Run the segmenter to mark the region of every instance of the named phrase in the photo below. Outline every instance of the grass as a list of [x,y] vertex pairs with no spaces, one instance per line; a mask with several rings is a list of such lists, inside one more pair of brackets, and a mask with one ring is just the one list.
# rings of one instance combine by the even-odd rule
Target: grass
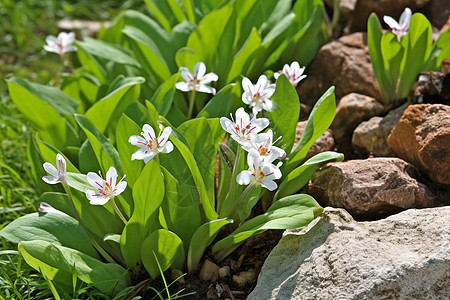
[[[0,229],[19,217],[35,211],[38,205],[37,200],[38,196],[33,188],[36,178],[32,178],[27,155],[27,141],[33,133],[32,128],[12,103],[8,95],[4,79],[13,76],[25,78],[37,83],[56,85],[62,69],[58,56],[46,53],[42,47],[48,34],[56,35],[58,30],[56,24],[59,19],[88,19],[102,21],[109,20],[121,10],[128,8],[139,8],[144,6],[144,2],[139,0],[130,0],[126,1],[114,0],[93,1],[85,0],[0,0],[0,35],[2,39],[0,46],[0,201]],[[25,263],[17,250],[17,246],[0,237],[0,299],[111,299],[89,286],[81,285],[70,295],[53,287],[51,282]]]

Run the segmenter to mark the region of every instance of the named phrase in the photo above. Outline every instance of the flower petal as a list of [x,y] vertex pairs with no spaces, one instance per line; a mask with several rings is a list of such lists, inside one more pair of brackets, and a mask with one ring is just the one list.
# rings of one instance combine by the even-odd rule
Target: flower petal
[[153,128],[148,124],[144,124],[143,127],[144,138],[148,141],[155,140],[156,138],[156,136]]
[[153,158],[155,157],[158,152],[154,151],[147,153],[143,158],[145,164],[146,164]]
[[237,109],[235,114],[236,118],[236,124],[240,126],[245,126],[250,123],[250,118],[249,114],[246,113],[243,107],[241,107]]
[[48,184],[56,184],[60,182],[57,178],[58,177],[50,176],[44,176],[43,175],[42,180]]
[[143,147],[147,145],[147,141],[141,137],[137,135],[133,135],[129,138],[128,142],[135,146]]
[[197,62],[194,67],[193,73],[194,77],[198,79],[203,77],[206,71],[206,67],[204,63],[202,62]]
[[255,87],[256,92],[259,92],[262,93],[264,89],[265,90],[268,83],[268,80],[266,76],[265,75],[261,75],[258,79],[258,80]]
[[192,86],[189,83],[185,82],[177,82],[175,85],[176,89],[181,90],[179,91],[187,92],[191,90],[192,90]]
[[400,27],[396,20],[389,16],[384,16],[383,19],[386,24],[391,28],[398,28]]
[[112,165],[107,172],[106,175],[106,181],[110,186],[111,187],[115,187],[118,175],[116,170]]
[[253,94],[253,89],[254,87],[251,81],[246,77],[244,77],[242,81],[242,85],[244,92],[249,94]]
[[165,127],[163,131],[159,138],[158,137],[158,142],[161,144],[163,144],[167,142],[171,133],[172,133],[172,128],[170,127]]
[[255,179],[255,178],[252,174],[252,172],[248,170],[244,170],[236,176],[236,182],[240,185],[247,185]]
[[56,156],[56,162],[57,168],[59,172],[60,173],[65,175],[66,173],[66,162],[64,158],[61,154],[58,153]]
[[409,28],[409,26],[411,18],[412,13],[411,9],[407,8],[405,8],[405,9],[401,16],[400,15],[399,25],[401,29],[405,29]]
[[235,126],[235,124],[227,118],[225,117],[221,117],[220,119],[220,123],[223,129],[227,132],[231,134],[233,133],[233,130]]
[[51,164],[47,162],[46,161],[43,165],[44,170],[51,175],[52,175],[57,178],[58,178],[58,170]]
[[209,93],[215,95],[216,91],[215,88],[213,88],[209,86],[201,84],[201,86],[200,84],[196,90],[200,92],[207,93]]
[[169,141],[168,142],[164,144],[161,148],[158,148],[159,152],[164,153],[170,153],[174,148],[173,144]]
[[266,188],[270,191],[272,191],[276,189],[277,188],[277,184],[274,181],[270,180],[266,180],[264,179],[260,181],[261,186],[265,187]]
[[259,167],[261,160],[261,158],[258,151],[257,150],[252,148],[249,152],[247,157],[247,161],[249,166],[251,170],[255,171]]
[[114,193],[114,196],[116,196],[120,194],[125,190],[127,186],[127,182],[123,181],[119,183],[116,187],[116,189]]
[[180,76],[187,82],[188,82],[192,81],[194,77],[193,76],[190,72],[188,68],[184,67],[180,67]]
[[140,160],[144,159],[144,158],[148,153],[149,149],[147,148],[143,148],[139,149],[131,155],[131,160]]
[[105,184],[105,180],[98,175],[98,174],[93,172],[89,172],[86,176],[89,183],[90,184],[95,188],[103,188]]
[[214,81],[214,82],[218,80],[218,75],[214,73],[210,72],[212,73],[209,73],[203,76],[200,80],[202,84],[207,84],[213,81]]

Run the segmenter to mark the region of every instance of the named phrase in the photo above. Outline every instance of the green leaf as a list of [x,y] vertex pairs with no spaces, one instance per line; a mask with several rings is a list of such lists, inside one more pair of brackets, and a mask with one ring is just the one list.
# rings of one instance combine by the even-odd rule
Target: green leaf
[[41,240],[75,249],[94,258],[98,258],[98,254],[92,245],[88,236],[81,225],[76,220],[69,216],[56,213],[33,213],[16,219],[1,230],[0,235],[9,241],[14,243],[18,243],[22,241],[28,241]]
[[175,83],[179,80],[180,76],[179,73],[176,73],[158,87],[158,89],[150,100],[150,101],[156,108],[160,116],[167,116],[168,113],[172,105],[175,92]]
[[163,199],[165,187],[160,167],[156,161],[153,159],[145,165],[133,188],[134,210],[122,234],[121,241],[121,250],[128,267],[133,269],[140,261],[140,251],[143,241],[148,235],[153,224],[157,219],[159,208]]
[[392,81],[390,81],[386,74],[383,61],[383,57],[381,45],[381,39],[383,34],[381,25],[376,14],[372,13],[369,17],[367,26],[368,30],[368,41],[369,53],[371,60],[374,72],[381,90],[385,104],[387,104],[394,99],[395,87]]
[[213,207],[213,199],[209,199],[205,184],[198,167],[193,155],[187,146],[177,138],[172,135],[171,134],[170,139],[181,154],[186,162],[188,166],[200,197],[200,201],[203,209],[205,213],[206,218],[211,221],[217,219],[218,216]]
[[56,282],[61,286],[71,289],[72,277],[74,272],[80,280],[88,284],[92,284],[102,292],[110,295],[114,295],[129,285],[128,272],[118,264],[104,263],[90,256],[73,249],[53,244],[46,241],[34,240],[36,241],[26,241],[19,243],[18,247],[21,254],[29,265],[40,272],[49,279]]
[[245,240],[253,236],[261,233],[269,229],[291,229],[307,225],[323,210],[311,196],[304,194],[299,194],[286,197],[275,202],[265,213],[254,218],[246,222],[239,227],[232,233],[215,244],[212,249],[213,255],[217,261],[221,261],[225,258],[241,244]]
[[85,51],[91,55],[96,56],[100,58],[120,64],[133,66],[137,68],[141,67],[139,63],[133,58],[113,44],[112,44],[99,40],[88,37],[84,37],[84,41],[77,41],[77,45]]
[[225,134],[225,130],[215,131],[216,135],[213,134],[210,124],[215,128],[220,127],[221,129],[219,119],[213,119],[207,120],[204,118],[198,118],[187,121],[177,128],[178,130],[184,137],[189,144],[190,151],[192,152],[206,188],[209,199],[214,199],[215,173],[215,163],[219,142],[223,140]]
[[[393,33],[387,31],[381,38],[381,46],[383,57],[384,71],[387,77],[392,84],[396,87],[400,76],[400,69],[403,56],[404,52],[404,49],[400,43],[398,43],[397,38]],[[396,92],[393,93],[394,100],[398,97]]]
[[206,248],[210,245],[217,235],[220,229],[224,227],[225,225],[233,223],[233,219],[223,219],[213,220],[203,224],[198,228],[193,236],[188,250],[187,261],[187,267],[189,273],[196,272],[199,263],[203,255]]
[[175,234],[164,229],[160,229],[153,232],[144,240],[140,253],[144,266],[152,278],[156,278],[162,272],[173,266],[175,268],[181,269],[184,263],[185,253],[183,244],[180,238]]
[[306,156],[310,148],[317,139],[319,137],[329,128],[335,116],[336,105],[334,91],[334,85],[326,91],[316,103],[308,119],[303,135],[299,143],[289,156],[289,160],[283,170],[284,173],[290,173]]
[[198,114],[197,118],[205,117],[208,118],[218,118],[229,115],[229,113],[234,113],[238,108],[242,106],[241,94],[242,94],[240,86],[236,84],[232,83],[227,85],[223,88],[215,95],[213,96]]
[[84,174],[68,172],[66,174],[66,179],[69,186],[79,191],[84,192],[88,189],[92,189],[93,188],[89,183],[87,180],[87,176]]
[[432,35],[431,24],[425,16],[419,13],[415,13],[411,18],[410,26],[407,35],[402,38],[401,45],[405,48],[405,52],[401,67],[401,74],[400,81],[398,85],[398,97],[401,99],[406,98],[419,72],[422,71],[425,64],[430,56],[432,47]]
[[335,161],[341,161],[345,158],[343,154],[329,151],[318,154],[309,159],[299,167],[295,169],[291,172],[285,176],[276,193],[274,197],[274,202],[278,199],[292,194],[298,191],[307,183],[314,173],[319,165],[326,162]]
[[278,136],[282,136],[282,148],[288,153],[290,153],[295,140],[296,128],[299,119],[300,111],[300,104],[297,93],[295,89],[283,73],[278,79],[276,83],[276,88],[275,92],[271,98],[275,105],[274,111],[268,113],[269,118],[273,124],[273,131]]
[[31,121],[35,128],[39,133],[41,138],[58,148],[62,149],[68,144],[76,145],[77,142],[72,129],[62,116],[72,116],[78,105],[78,103],[57,89],[28,82],[14,77],[7,80],[10,97],[16,106],[27,119]]
[[135,146],[134,146],[128,142],[129,138],[133,135],[139,135],[142,130],[134,121],[130,119],[127,115],[123,114],[118,123],[116,129],[116,139],[117,147],[119,155],[123,170],[126,175],[128,185],[132,188],[137,180],[139,176],[144,165],[143,161],[137,160],[131,161],[131,155],[139,149]]
[[111,85],[112,91],[106,96],[94,104],[86,113],[86,117],[90,119],[93,124],[100,132],[104,134],[108,131],[115,132],[115,127],[118,120],[127,107],[139,97],[140,91],[140,84],[144,83],[145,79],[141,77],[128,77],[118,76]]
[[76,114],[75,117],[78,123],[82,128],[86,134],[95,153],[98,161],[100,164],[105,175],[110,166],[114,166],[119,174],[123,174],[119,156],[118,152],[108,140],[94,125],[85,115]]

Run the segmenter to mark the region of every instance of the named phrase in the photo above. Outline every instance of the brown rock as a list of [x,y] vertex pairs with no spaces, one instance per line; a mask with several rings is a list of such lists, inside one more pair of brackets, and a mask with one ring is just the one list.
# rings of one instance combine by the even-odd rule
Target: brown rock
[[80,20],[62,20],[57,23],[57,26],[60,30],[65,31],[77,31],[81,32],[82,35],[87,35],[93,37],[95,37],[101,28],[102,24],[106,27],[110,26],[108,21],[103,23],[98,21]]
[[308,69],[308,75],[298,89],[301,101],[312,107],[324,92],[333,84],[336,88],[335,92],[338,99],[350,93],[355,92],[370,96],[380,100],[382,99],[381,93],[372,68],[367,46],[364,42],[363,33],[355,33],[350,35],[344,36],[339,39],[326,44],[320,50]]
[[[306,159],[307,159],[321,152],[333,150],[334,146],[334,140],[332,132],[329,129],[323,133],[314,143],[309,150],[307,154]],[[307,123],[307,121],[298,122],[296,129],[296,134],[293,149],[299,144]]]
[[371,158],[363,160],[355,160],[343,162],[331,163],[316,172],[306,188],[306,192],[311,195],[323,206],[343,207],[356,218],[366,218],[370,219],[382,217],[396,213],[404,209],[430,207],[434,204],[433,196],[427,187],[416,180],[419,175],[415,167],[398,158]]
[[342,98],[337,105],[335,118],[331,126],[334,136],[337,141],[344,139],[347,137],[351,137],[354,130],[361,122],[369,119],[383,112],[383,105],[376,101],[376,99],[371,97],[355,93],[351,93]]
[[441,184],[450,185],[450,107],[445,105],[435,104],[420,104],[418,105],[410,105],[404,112],[398,123],[392,131],[387,140],[390,147],[395,151],[398,156],[414,165],[425,173],[434,181]]
[[425,11],[429,21],[431,22],[431,24],[439,28],[444,27],[447,21],[447,24],[450,20],[450,6],[448,0],[430,0],[430,4],[426,6]]
[[405,7],[409,7],[413,12],[419,9],[427,4],[431,0],[358,0],[356,4],[354,12],[349,22],[348,28],[350,32],[361,31],[366,31],[367,23],[369,16],[374,11],[378,16],[383,26],[387,27],[387,25],[383,23],[382,19],[384,15],[388,15],[393,17],[394,19],[398,20]]
[[199,274],[199,278],[203,280],[208,281],[216,282],[219,278],[220,277],[219,272],[219,267],[209,259],[206,259],[203,264]]
[[[348,20],[348,19],[354,11],[357,0],[340,0],[339,6],[340,16],[340,21],[344,20]],[[334,0],[325,0],[324,2],[331,8],[335,7],[334,6]]]
[[387,137],[395,126],[406,108],[409,104],[405,103],[405,104],[389,112],[384,118],[380,117],[372,117],[370,120],[363,122],[354,130],[352,138],[352,146],[360,152],[366,154],[370,153],[374,156],[388,156],[386,157],[395,156],[395,152],[391,149],[387,143]]

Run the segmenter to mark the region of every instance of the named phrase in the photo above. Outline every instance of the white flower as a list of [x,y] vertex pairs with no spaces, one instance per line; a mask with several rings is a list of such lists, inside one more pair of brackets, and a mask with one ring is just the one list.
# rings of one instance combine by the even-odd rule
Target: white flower
[[247,185],[253,182],[259,183],[270,191],[277,189],[277,184],[273,180],[281,178],[282,174],[278,167],[272,164],[267,164],[263,163],[257,150],[251,149],[248,155],[247,159],[250,169],[240,172],[236,178],[237,183],[241,185]]
[[308,75],[303,75],[303,73],[305,69],[305,67],[301,68],[300,67],[298,62],[294,61],[295,62],[292,62],[290,66],[287,64],[285,64],[282,70],[278,72],[274,73],[274,75],[275,79],[279,79],[277,78],[282,74],[284,74],[288,79],[293,86],[296,87],[298,83],[299,82],[307,76]]
[[46,37],[46,39],[47,45],[43,46],[46,51],[51,52],[58,53],[56,54],[62,55],[67,52],[76,51],[78,51],[76,47],[72,45],[75,39],[75,35],[74,32],[67,33],[63,32],[61,32],[57,37],[50,35]]
[[227,118],[223,117],[220,118],[220,122],[223,129],[229,133],[233,139],[239,143],[245,150],[249,150],[252,146],[251,142],[255,138],[256,134],[265,128],[269,125],[269,120],[266,118],[261,118],[257,119],[254,117],[250,119],[250,116],[244,110],[241,106],[236,112],[236,123],[230,114],[232,121]]
[[105,180],[97,174],[93,172],[89,172],[87,175],[87,181],[97,190],[86,190],[86,196],[92,205],[102,205],[106,204],[109,200],[122,193],[125,189],[127,185],[126,181],[121,181],[126,177],[124,176],[116,186],[116,181],[118,176],[115,168],[111,166],[107,172]]
[[275,84],[270,84],[266,76],[265,75],[261,75],[258,80],[256,85],[253,85],[251,81],[248,78],[244,77],[242,81],[242,86],[244,90],[242,97],[242,101],[252,107],[255,115],[261,110],[272,111],[273,109],[273,102],[269,98],[274,94],[275,90]]
[[62,215],[66,215],[67,217],[67,214],[61,211],[56,209],[47,203],[45,202],[41,202],[39,207],[38,210],[39,212],[46,213],[54,213]]
[[273,145],[274,141],[273,140],[273,133],[271,129],[270,129],[265,133],[258,134],[253,140],[252,143],[254,149],[258,152],[260,156],[262,161],[266,164],[270,164],[276,159],[280,159],[286,156],[286,152],[282,149]]
[[44,170],[52,176],[43,176],[42,179],[45,182],[49,184],[56,184],[65,181],[66,171],[66,162],[64,158],[59,152],[56,156],[56,164],[57,168],[56,168],[51,164],[47,162],[46,161],[43,165]]
[[383,18],[384,22],[388,24],[392,30],[392,34],[393,32],[397,37],[399,43],[401,39],[401,38],[406,35],[409,28],[412,13],[411,9],[407,8],[405,8],[405,9],[401,16],[398,24],[396,20],[389,16],[384,16]]
[[148,124],[144,124],[141,134],[143,138],[137,135],[134,135],[130,137],[128,142],[135,146],[141,147],[136,152],[132,154],[131,160],[136,160],[134,159],[143,160],[147,163],[156,155],[160,152],[165,153],[170,153],[173,149],[173,145],[168,139],[172,131],[172,127],[167,127],[162,130],[162,124],[160,127],[160,133],[157,138],[152,127]]
[[205,85],[218,80],[218,76],[214,73],[209,73],[205,75],[206,69],[206,65],[202,62],[197,62],[194,67],[193,74],[191,74],[188,68],[184,67],[180,67],[181,77],[187,82],[179,82],[175,84],[175,87],[180,90],[185,92],[193,90],[206,93],[210,93],[214,95],[217,91],[212,87]]

